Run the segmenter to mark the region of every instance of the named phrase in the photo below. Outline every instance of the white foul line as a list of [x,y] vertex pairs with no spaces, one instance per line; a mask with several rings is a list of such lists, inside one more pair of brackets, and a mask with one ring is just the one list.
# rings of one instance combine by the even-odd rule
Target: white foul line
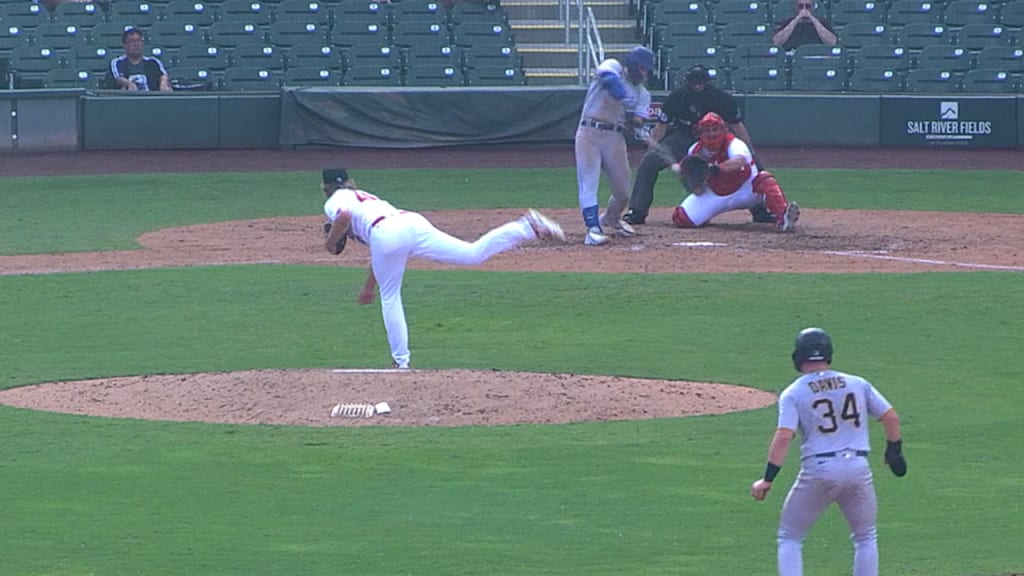
[[331,373],[352,373],[356,374],[363,373],[408,373],[412,371],[408,369],[389,368],[391,369],[369,369],[356,368],[354,369],[333,369]]
[[953,262],[939,260],[918,258],[900,257],[854,251],[822,251],[822,253],[832,255],[858,257],[924,264],[944,265],[948,266],[957,267],[985,269],[1015,271],[1024,271],[1024,266],[1016,266],[994,265],[973,263]]

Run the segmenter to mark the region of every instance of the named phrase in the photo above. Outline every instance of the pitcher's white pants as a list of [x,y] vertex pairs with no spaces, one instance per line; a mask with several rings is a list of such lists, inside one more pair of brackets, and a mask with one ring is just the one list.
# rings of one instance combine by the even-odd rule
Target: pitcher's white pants
[[472,243],[455,238],[437,229],[423,215],[413,212],[404,212],[384,219],[372,229],[369,241],[372,269],[379,286],[383,318],[393,360],[401,366],[409,364],[408,332],[401,293],[402,282],[408,258],[413,255],[444,263],[468,266],[480,264],[498,253],[509,250],[537,237],[529,223],[523,218],[505,224],[488,232]]

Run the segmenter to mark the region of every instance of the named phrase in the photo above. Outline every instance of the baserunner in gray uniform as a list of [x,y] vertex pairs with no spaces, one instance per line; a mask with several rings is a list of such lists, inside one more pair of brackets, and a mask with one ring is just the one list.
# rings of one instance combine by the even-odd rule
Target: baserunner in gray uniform
[[802,437],[800,450],[801,468],[783,506],[777,537],[778,575],[783,576],[803,576],[802,544],[810,528],[833,502],[837,503],[849,526],[854,547],[853,576],[878,576],[879,568],[876,524],[877,518],[877,502],[868,456],[870,452],[868,418],[880,420],[888,442],[884,460],[897,477],[906,474],[906,462],[903,456],[899,416],[890,403],[864,378],[830,369],[833,351],[831,337],[820,328],[807,328],[797,335],[792,356],[794,366],[802,375],[783,391],[778,402],[778,427],[770,446],[765,474],[751,486],[751,495],[759,501],[765,498],[784,460],[792,439],[798,430]]
[[[651,97],[645,85],[648,75],[654,66],[654,53],[645,47],[639,46],[630,51],[625,59],[625,66],[616,59],[607,59],[599,64],[586,96],[579,125],[575,137],[575,149],[579,202],[587,232],[584,243],[588,245],[602,245],[609,241],[609,233],[620,236],[630,236],[636,233],[631,226],[621,221],[621,216],[629,201],[631,174],[624,132],[641,127],[649,115]],[[606,174],[612,191],[605,214],[599,215],[598,189],[602,170]]]

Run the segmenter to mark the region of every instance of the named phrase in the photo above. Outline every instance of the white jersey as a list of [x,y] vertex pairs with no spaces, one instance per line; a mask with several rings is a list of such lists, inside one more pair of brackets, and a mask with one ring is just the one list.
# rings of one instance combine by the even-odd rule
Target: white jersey
[[803,375],[788,386],[780,395],[779,406],[778,427],[798,431],[802,435],[801,460],[819,454],[845,450],[870,451],[868,424],[870,419],[878,419],[891,408],[891,404],[866,380],[861,377],[832,370],[827,370]]
[[325,202],[324,209],[326,215],[332,222],[336,221],[342,212],[348,212],[351,216],[351,235],[363,243],[368,243],[371,230],[375,224],[384,218],[397,215],[400,211],[389,203],[368,192],[359,189],[341,188],[334,192],[330,198]]

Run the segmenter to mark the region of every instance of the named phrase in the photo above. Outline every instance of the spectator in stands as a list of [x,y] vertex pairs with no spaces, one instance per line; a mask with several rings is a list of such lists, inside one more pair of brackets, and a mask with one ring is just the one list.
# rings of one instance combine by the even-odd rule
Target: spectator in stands
[[[654,190],[659,172],[685,156],[689,148],[697,139],[693,129],[699,119],[709,112],[715,112],[725,120],[731,132],[746,143],[752,153],[753,147],[736,100],[733,95],[715,86],[709,70],[699,63],[685,71],[682,81],[667,97],[662,105],[648,145],[648,149],[637,168],[630,200],[629,211],[622,217],[625,222],[632,225],[645,224],[654,196]],[[775,218],[762,203],[750,208],[753,221],[759,223],[775,223]]]
[[108,87],[131,91],[155,91],[170,92],[172,89],[167,71],[163,64],[158,58],[144,55],[144,35],[138,28],[130,27],[125,30],[122,35],[122,44],[126,54],[117,57],[112,60],[108,74]]
[[831,46],[837,45],[838,40],[837,36],[831,28],[814,14],[814,0],[795,0],[796,15],[782,23],[771,39],[775,45],[781,47],[787,51],[791,51],[802,45],[809,44],[825,44]]

